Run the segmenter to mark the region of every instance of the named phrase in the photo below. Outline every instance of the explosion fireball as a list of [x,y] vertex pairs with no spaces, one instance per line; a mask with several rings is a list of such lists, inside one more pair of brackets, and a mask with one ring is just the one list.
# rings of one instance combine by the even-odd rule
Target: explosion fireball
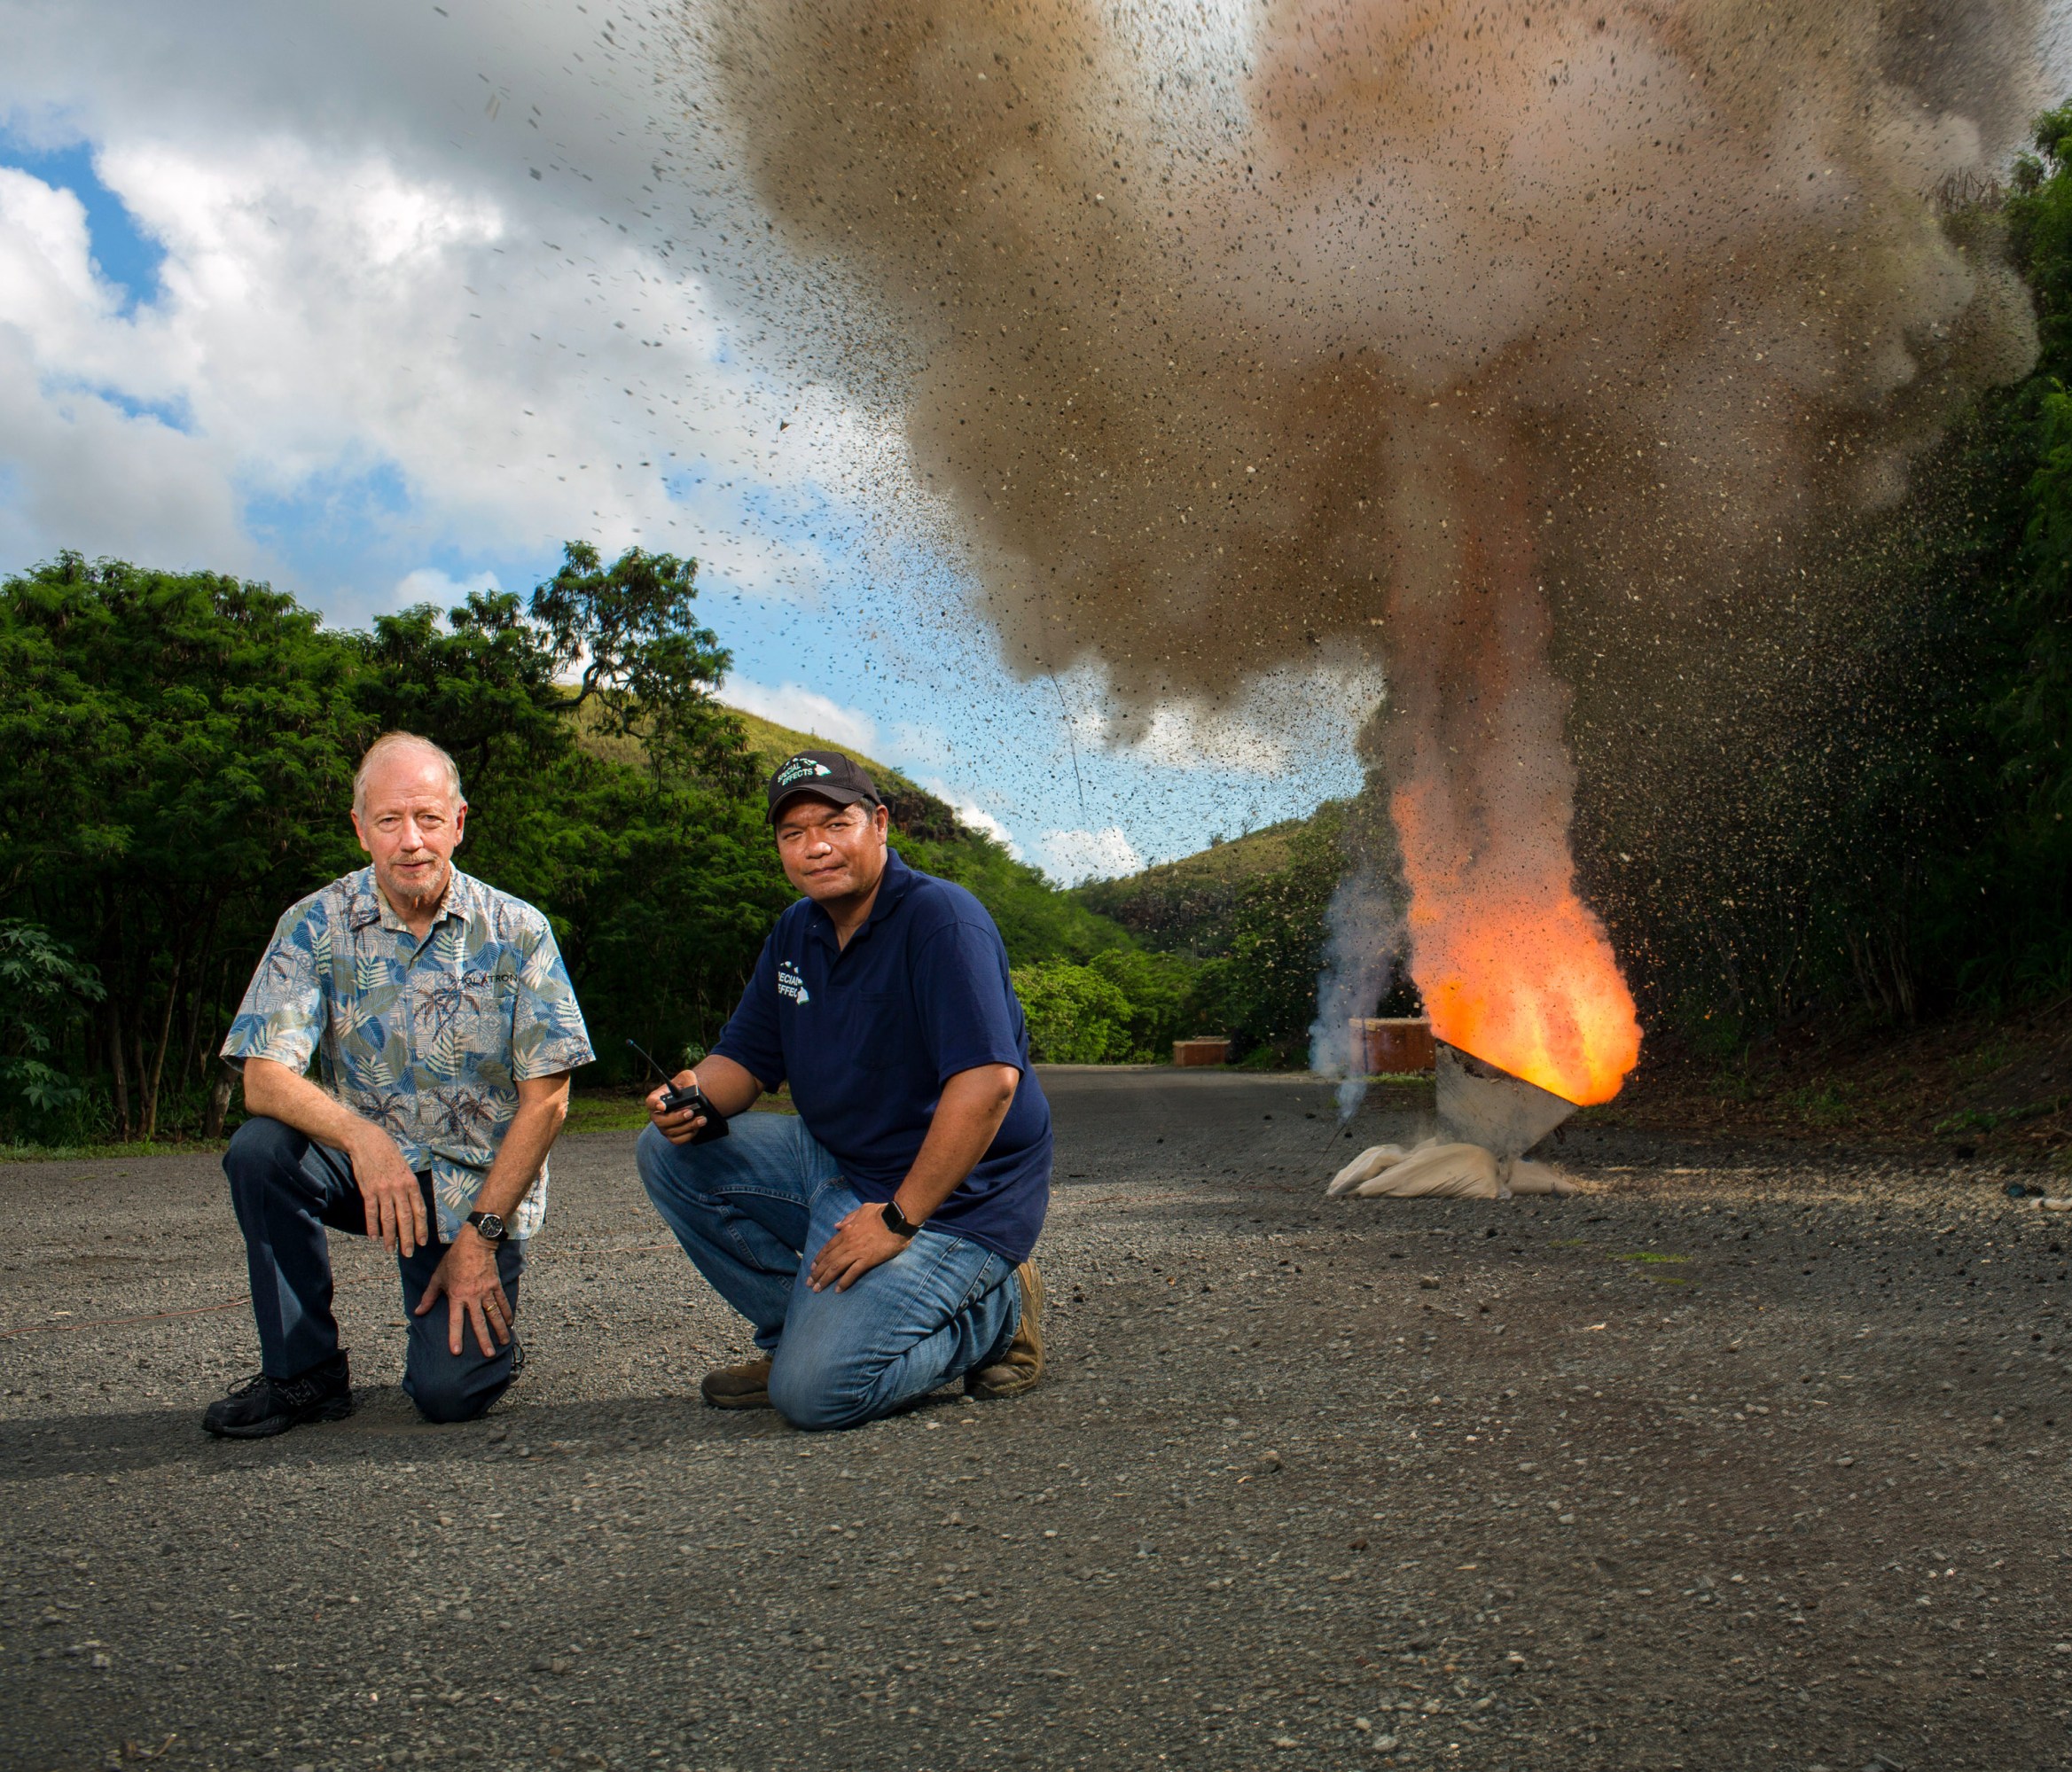
[[1991,252],[1939,220],[1936,191],[1991,176],[2038,101],[2038,0],[1265,0],[1255,7],[915,0],[778,0],[689,17],[683,51],[720,100],[719,140],[686,144],[733,154],[801,274],[786,285],[739,273],[786,336],[856,400],[896,418],[929,506],[973,560],[1012,663],[1029,674],[1099,660],[1124,723],[1175,704],[1225,706],[1263,672],[1383,663],[1389,691],[1361,744],[1387,794],[1395,838],[1369,844],[1343,893],[1324,1029],[1372,1009],[1378,959],[1403,941],[1440,1037],[1577,1103],[1607,1099],[1638,1055],[1635,1008],[1603,926],[1579,898],[1569,839],[1576,790],[1549,642],[1568,597],[1622,599],[1639,624],[1780,570],[1814,525],[1893,496],[1914,452],[1972,388],[2021,373],[2035,353],[2027,298]]

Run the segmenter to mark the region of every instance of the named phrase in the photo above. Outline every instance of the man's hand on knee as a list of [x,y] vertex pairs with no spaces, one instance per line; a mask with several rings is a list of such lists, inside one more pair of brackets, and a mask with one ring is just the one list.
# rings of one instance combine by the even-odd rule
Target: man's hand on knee
[[383,1241],[391,1251],[408,1256],[431,1238],[420,1183],[395,1140],[379,1128],[371,1127],[349,1151],[356,1183],[365,1202],[367,1236]]
[[817,1254],[809,1278],[811,1289],[817,1293],[831,1284],[842,1292],[872,1269],[894,1257],[908,1247],[908,1239],[893,1232],[887,1225],[882,1204],[865,1202],[844,1217]]
[[467,1228],[464,1228],[434,1271],[414,1313],[425,1316],[442,1295],[449,1302],[449,1352],[457,1357],[463,1351],[465,1327],[472,1325],[481,1355],[492,1359],[511,1339],[512,1309],[500,1283],[495,1246]]

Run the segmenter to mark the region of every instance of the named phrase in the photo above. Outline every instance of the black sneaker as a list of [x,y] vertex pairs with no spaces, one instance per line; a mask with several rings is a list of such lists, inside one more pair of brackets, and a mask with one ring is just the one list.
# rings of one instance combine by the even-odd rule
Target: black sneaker
[[206,1410],[202,1425],[216,1437],[246,1439],[270,1437],[301,1424],[339,1420],[351,1414],[355,1407],[346,1350],[341,1349],[330,1359],[290,1379],[276,1379],[262,1372],[237,1387]]

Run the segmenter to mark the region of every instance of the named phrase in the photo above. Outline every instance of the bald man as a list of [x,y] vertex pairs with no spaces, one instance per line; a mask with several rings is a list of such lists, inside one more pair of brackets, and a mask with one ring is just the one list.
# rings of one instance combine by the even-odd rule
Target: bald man
[[[394,731],[371,745],[356,774],[351,820],[371,864],[301,901],[282,916],[223,1048],[225,1059],[242,1068],[248,1120],[233,1136],[223,1161],[246,1246],[262,1370],[207,1409],[203,1425],[215,1436],[251,1440],[351,1413],[348,1362],[333,1315],[326,1228],[365,1233],[397,1255],[409,1333],[403,1388],[428,1420],[455,1423],[481,1415],[512,1382],[520,1354],[514,1324],[525,1244],[544,1214],[548,1154],[566,1114],[571,1071],[593,1058],[575,994],[545,916],[452,866],[468,811],[454,760],[426,738]],[[321,1083],[305,1073],[319,1058]]]

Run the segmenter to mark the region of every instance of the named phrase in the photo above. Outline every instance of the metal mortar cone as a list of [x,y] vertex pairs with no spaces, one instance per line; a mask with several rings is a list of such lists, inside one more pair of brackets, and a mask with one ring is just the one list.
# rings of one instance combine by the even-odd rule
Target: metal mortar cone
[[1577,1110],[1577,1105],[1445,1042],[1435,1042],[1436,1111],[1444,1138],[1481,1145],[1501,1159],[1516,1159]]

